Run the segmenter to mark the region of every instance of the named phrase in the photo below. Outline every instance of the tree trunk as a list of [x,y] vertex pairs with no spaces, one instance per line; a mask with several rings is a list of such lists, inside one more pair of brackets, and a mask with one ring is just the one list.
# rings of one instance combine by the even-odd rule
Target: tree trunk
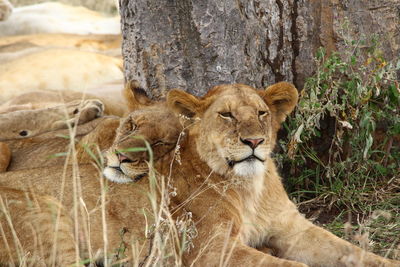
[[[339,0],[205,0],[199,1],[183,0],[120,0],[120,9],[124,39],[122,49],[125,67],[125,75],[127,80],[137,79],[153,98],[163,97],[169,88],[180,88],[197,95],[202,95],[212,86],[223,83],[244,83],[259,88],[282,80],[294,82],[301,89],[306,78],[312,74],[315,67],[313,58],[316,51],[320,46],[324,46],[328,52],[342,49],[344,40],[357,39],[361,36],[375,34],[380,35],[385,48],[383,52],[388,57],[398,56],[400,51],[400,0],[361,0],[357,1]],[[347,16],[350,27],[354,31],[347,31],[343,25]]]

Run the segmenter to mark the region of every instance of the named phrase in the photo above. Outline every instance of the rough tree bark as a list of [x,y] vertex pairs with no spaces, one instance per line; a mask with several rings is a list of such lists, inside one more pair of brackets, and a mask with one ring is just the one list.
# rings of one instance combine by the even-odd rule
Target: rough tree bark
[[[218,84],[238,82],[247,84],[260,88],[282,80],[294,82],[301,89],[306,77],[311,75],[314,70],[314,62],[313,57],[318,47],[323,46],[329,51],[341,49],[343,39],[352,38],[356,39],[363,35],[377,34],[381,36],[385,48],[384,53],[389,57],[397,57],[400,51],[400,0],[361,0],[357,1],[339,0],[174,0],[120,0],[123,40],[122,52],[124,59],[126,80],[137,79],[153,98],[163,97],[169,88],[181,88],[197,95],[202,95],[211,87]],[[347,19],[354,30],[343,35],[343,22]]]

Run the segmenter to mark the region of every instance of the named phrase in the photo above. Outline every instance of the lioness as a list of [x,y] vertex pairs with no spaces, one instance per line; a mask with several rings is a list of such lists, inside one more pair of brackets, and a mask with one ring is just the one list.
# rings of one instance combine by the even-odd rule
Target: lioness
[[[70,130],[61,130],[84,124],[83,126],[79,126],[79,130],[73,131],[74,135],[77,139],[90,132],[101,122],[106,123],[110,123],[104,118],[94,120],[103,115],[104,106],[101,101],[94,99],[89,100],[77,100],[64,105],[41,109],[31,109],[11,111],[2,114],[0,109],[0,172],[10,170],[25,168],[31,168],[37,166],[45,166],[52,165],[56,162],[62,163],[65,158],[52,158],[54,154],[66,152],[71,141],[66,137],[70,135]],[[22,105],[15,106],[19,108],[25,107]],[[35,162],[30,160],[35,157]]]
[[[289,200],[270,154],[274,146],[278,129],[287,116],[294,108],[298,98],[297,90],[290,84],[284,82],[273,85],[263,92],[242,84],[218,86],[209,91],[205,97],[199,98],[182,91],[174,90],[169,92],[167,101],[170,107],[179,113],[194,119],[194,123],[180,147],[180,162],[170,169],[170,161],[156,162],[156,169],[165,175],[170,175],[177,194],[173,199],[174,205],[181,207],[193,213],[198,233],[191,251],[184,256],[187,264],[194,263],[199,266],[215,266],[225,262],[230,266],[305,266],[348,266],[356,263],[365,266],[399,266],[400,262],[386,259],[363,250],[314,225],[300,214],[295,205]],[[110,153],[107,158],[108,164],[104,171],[105,176],[111,180],[131,177],[130,161],[135,161],[135,153]],[[272,248],[282,260],[254,249],[265,247]],[[126,143],[114,144],[115,152],[132,145],[132,140]]]
[[[73,101],[65,105],[50,108],[27,110],[20,110],[4,113],[0,113],[0,141],[30,137],[46,132],[67,128],[67,125],[82,124],[102,116],[104,108],[102,102],[95,99],[81,101],[79,100]],[[79,116],[75,118],[78,114]]]
[[[137,81],[127,83],[121,93],[126,101],[116,104],[108,98],[82,100],[83,94],[76,92],[33,92],[24,94],[12,99],[0,107],[0,141],[4,142],[0,146],[0,171],[25,169],[63,164],[66,157],[54,157],[54,155],[66,154],[72,144],[76,143],[77,155],[80,163],[87,163],[92,160],[86,152],[85,148],[89,145],[97,145],[100,150],[108,148],[114,139],[116,130],[119,126],[120,118],[112,116],[100,117],[103,113],[105,107],[105,114],[118,115],[129,114],[129,112],[145,107],[150,107],[154,108],[162,103],[151,101],[140,87]],[[68,136],[75,136],[72,143]],[[151,117],[147,117],[141,121],[147,121]],[[62,100],[68,102],[62,105]],[[67,130],[68,125],[73,128]],[[155,114],[147,112],[150,116]],[[10,149],[12,153],[12,159],[10,163],[11,158]],[[35,157],[35,161],[30,160]]]
[[[75,248],[79,246],[83,257],[88,257],[92,259],[97,252],[106,249],[104,253],[109,254],[125,243],[130,245],[135,241],[142,251],[137,256],[138,262],[146,257],[150,239],[146,238],[144,228],[151,227],[153,218],[144,216],[153,209],[148,200],[149,185],[148,180],[142,177],[148,172],[148,167],[143,154],[138,154],[135,161],[128,161],[132,171],[127,171],[130,175],[129,181],[135,181],[135,185],[128,184],[126,179],[117,183],[108,183],[106,192],[97,178],[100,171],[92,164],[79,164],[79,189],[74,188],[74,169],[69,167],[64,180],[63,169],[58,166],[53,166],[20,171],[10,171],[0,176],[0,209],[5,216],[0,216],[0,228],[5,234],[6,238],[0,239],[0,246],[7,249],[0,250],[0,263],[18,262],[22,260],[21,255],[29,253],[28,262],[47,266],[53,263],[57,266],[67,266],[75,262],[79,264],[81,260]],[[151,144],[155,160],[160,160],[173,150],[180,131],[179,121],[172,118],[174,115],[170,112],[166,112],[162,105],[153,105],[144,110],[135,111],[125,118],[116,132],[115,145],[132,139],[138,146],[143,147],[146,145],[142,139],[129,138],[135,136],[146,136],[147,142]],[[80,203],[84,203],[84,207],[90,214],[79,214],[78,219],[79,225],[75,229],[79,232],[79,236],[73,236],[74,226],[70,213],[74,211],[74,190],[81,192]],[[109,133],[101,131],[87,135],[96,138],[93,142],[100,141],[104,138],[109,138]],[[162,131],[153,131],[158,127],[160,120],[164,122]],[[50,177],[55,179],[49,186],[45,185]],[[102,192],[107,193],[102,204],[100,196]],[[60,186],[65,182],[65,192],[60,190]],[[102,205],[104,205],[105,213],[103,218]],[[102,225],[102,220],[106,220],[107,225]],[[105,230],[106,239],[101,235]],[[59,216],[59,221],[52,220]],[[12,182],[15,178],[21,180]]]
[[121,43],[122,35],[88,35],[66,34],[31,34],[27,35],[9,36],[0,38],[0,63],[3,64],[6,62],[20,58],[38,52],[56,48],[78,50],[89,52],[94,52],[110,56],[121,56]]
[[82,51],[63,49],[51,49],[24,56],[0,65],[0,104],[20,94],[37,90],[71,90],[83,92],[87,89],[93,87],[97,87],[105,83],[123,79],[122,66],[122,60],[118,58],[108,56],[96,53]]
[[[285,192],[273,161],[270,156],[280,124],[295,106],[298,97],[296,89],[288,83],[278,83],[263,91],[241,84],[216,86],[202,99],[175,89],[168,94],[168,105],[177,112],[193,119],[193,123],[180,144],[178,161],[170,165],[177,152],[172,150],[170,144],[177,138],[176,133],[171,140],[162,140],[155,130],[167,129],[166,125],[177,120],[173,117],[168,117],[160,124],[152,123],[151,131],[145,132],[154,150],[158,150],[157,145],[167,146],[156,159],[155,167],[161,174],[170,178],[171,185],[177,192],[172,194],[171,205],[172,214],[184,209],[192,214],[198,233],[189,252],[184,254],[184,263],[205,266],[225,265],[234,266],[332,266],[346,266],[354,263],[369,266],[398,266],[399,262],[386,259],[365,251],[308,222],[298,211]],[[57,261],[61,265],[78,261],[75,243],[83,240],[77,238],[79,231],[72,237],[73,224],[66,213],[62,213],[62,229],[54,237],[54,225],[50,219],[51,209],[41,209],[36,213],[26,212],[24,192],[11,190],[26,190],[41,195],[59,196],[61,171],[54,168],[14,172],[6,177],[0,175],[0,186],[4,186],[2,193],[12,206],[8,211],[8,217],[17,221],[16,226],[24,229],[23,236],[19,237],[20,242],[33,252],[34,246],[30,240],[38,240],[44,251],[54,251],[53,258],[49,254],[41,255],[48,261]],[[120,182],[135,181],[136,183],[110,183],[109,201],[106,207],[108,245],[118,243],[118,230],[125,226],[128,234],[125,241],[129,244],[136,235],[144,237],[143,228],[145,223],[138,210],[140,205],[148,207],[148,203],[136,189],[135,184],[145,190],[147,180],[141,177],[145,170],[138,167],[137,154],[128,149],[137,145],[138,139],[129,138],[131,134],[150,122],[129,119],[120,125],[117,137],[106,156],[107,165],[103,172],[109,180]],[[95,179],[96,169],[91,166],[80,166],[82,199],[89,213],[91,223],[90,232],[101,231],[101,215],[95,207],[98,200],[99,182]],[[73,190],[65,189],[63,206],[66,211],[72,210]],[[17,257],[13,244],[8,244],[9,250],[0,255],[0,259],[7,262]],[[103,242],[99,236],[89,235],[91,247],[96,250],[103,247]],[[265,254],[255,249],[264,246],[274,248],[280,258]],[[24,225],[36,217],[43,218],[38,225],[32,224],[33,231],[25,230]],[[6,229],[7,240],[11,240],[12,230]],[[58,240],[63,245],[53,248],[54,240]],[[68,176],[64,179],[68,185],[73,178]],[[47,203],[43,197],[38,197],[40,203]],[[40,239],[33,239],[31,235],[40,235]],[[172,125],[167,132],[177,126]]]

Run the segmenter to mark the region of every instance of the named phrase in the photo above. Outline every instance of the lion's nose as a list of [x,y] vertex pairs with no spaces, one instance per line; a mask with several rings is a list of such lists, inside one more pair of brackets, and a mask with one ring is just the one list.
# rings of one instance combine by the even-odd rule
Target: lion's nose
[[264,138],[250,138],[244,139],[240,138],[241,142],[242,142],[247,145],[251,147],[253,149],[254,149],[260,144],[264,141]]
[[117,153],[119,161],[121,162],[119,163],[132,163],[133,161],[126,156],[121,153]]

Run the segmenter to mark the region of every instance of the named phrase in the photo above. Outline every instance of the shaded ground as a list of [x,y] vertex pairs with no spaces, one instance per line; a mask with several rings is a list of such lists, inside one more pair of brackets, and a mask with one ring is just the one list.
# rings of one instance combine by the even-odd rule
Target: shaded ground
[[305,216],[316,224],[327,229],[336,235],[368,250],[385,257],[389,257],[395,259],[400,259],[400,211],[399,198],[395,197],[374,205],[367,206],[362,210],[357,211],[346,208],[339,208],[335,205],[330,205],[322,200],[311,201],[308,203],[298,205],[300,210]]

